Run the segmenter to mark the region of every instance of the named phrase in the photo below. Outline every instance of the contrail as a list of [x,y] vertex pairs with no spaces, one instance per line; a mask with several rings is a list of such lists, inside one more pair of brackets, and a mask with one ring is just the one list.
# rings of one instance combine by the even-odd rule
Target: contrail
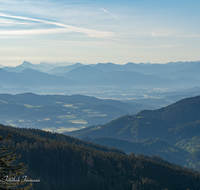
[[120,20],[119,18],[110,13],[106,10],[102,8],[99,9],[103,11],[106,13],[110,14],[112,17],[117,19]]
[[115,36],[114,35],[112,32],[100,31],[78,27],[68,25],[56,22],[48,21],[40,19],[31,18],[19,16],[14,16],[1,13],[0,14],[1,18],[2,17],[18,19],[32,21],[44,23],[60,27],[68,29],[67,31],[71,31],[80,33],[84,33],[88,35],[90,37],[96,37],[103,38]]

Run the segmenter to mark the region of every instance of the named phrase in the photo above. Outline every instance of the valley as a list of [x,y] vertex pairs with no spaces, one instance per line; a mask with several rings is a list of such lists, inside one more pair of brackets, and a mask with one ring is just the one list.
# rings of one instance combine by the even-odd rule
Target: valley
[[[10,143],[16,145],[22,154],[22,162],[29,163],[28,174],[33,177],[38,175],[43,180],[42,185],[49,188],[49,174],[54,181],[50,184],[64,188],[79,188],[71,181],[75,180],[73,175],[79,180],[77,173],[78,170],[82,172],[82,176],[87,176],[84,180],[86,190],[96,180],[101,187],[107,189],[111,187],[116,188],[116,184],[133,188],[138,187],[143,187],[164,188],[162,180],[155,179],[149,170],[150,176],[144,174],[142,169],[143,165],[155,162],[161,164],[157,170],[162,166],[175,168],[172,173],[179,170],[198,174],[200,170],[200,159],[199,155],[200,140],[199,122],[200,114],[200,88],[198,84],[199,77],[195,75],[197,83],[193,83],[189,78],[175,80],[172,73],[170,78],[161,80],[153,71],[152,67],[170,72],[170,64],[166,64],[163,68],[157,65],[136,65],[130,63],[124,66],[107,63],[87,66],[80,64],[62,67],[41,70],[41,65],[35,65],[25,62],[17,68],[2,68],[0,72],[9,74],[10,79],[1,83],[0,93],[0,119],[2,134],[11,132],[14,138]],[[96,166],[91,170],[90,166],[85,166],[85,162],[105,163],[109,160],[109,166],[120,168],[120,163],[124,162],[123,169],[127,178],[136,179],[134,173],[127,175],[128,169],[125,169],[125,165],[130,163],[133,158],[140,165],[129,166],[135,168],[139,167],[141,177],[137,178],[140,182],[129,183],[124,178],[119,184],[115,181],[114,186],[103,178],[104,172]],[[59,186],[61,178],[56,181],[54,171],[60,175],[63,171],[55,169],[46,163],[47,170],[40,165],[41,159],[34,156],[36,151],[50,160],[55,159],[51,154],[58,151],[63,155],[67,152],[61,150],[70,148],[69,159],[59,163],[64,167],[69,168],[71,173],[67,173],[69,186],[63,182],[64,186]],[[188,67],[188,63],[177,63],[176,72],[182,73],[179,69],[184,66]],[[121,170],[116,169],[107,175],[110,181],[112,173],[119,172],[114,180],[120,176]],[[131,72],[131,66],[142,73]],[[69,162],[76,163],[73,167],[64,164]],[[88,169],[78,169],[77,164]],[[196,68],[198,63],[189,63]],[[72,157],[72,151],[77,158]],[[149,179],[145,180],[143,174]],[[42,187],[34,185],[37,189]],[[83,156],[83,161],[78,158]],[[92,175],[91,180],[87,175]],[[164,187],[175,186],[172,184]],[[101,81],[95,84],[95,80]],[[68,69],[67,74],[64,69]],[[59,159],[64,159],[61,155]],[[72,176],[73,170],[76,170]]]
[[87,96],[79,95],[73,95],[69,96],[65,95],[38,95],[31,93],[25,93],[23,94],[12,95],[8,94],[0,94],[0,122],[9,125],[24,128],[22,127],[31,128],[37,128],[54,132],[63,132],[75,130],[82,128],[84,128],[89,125],[99,124],[100,123],[104,124],[108,122],[113,119],[125,114],[131,114],[132,112],[136,112],[140,109],[140,105],[129,105],[120,101],[116,100],[106,99],[105,100]]
[[199,0],[186,1],[176,0],[161,1],[153,0],[149,1],[113,0],[80,1],[58,0],[0,0],[0,190],[136,190],[200,190],[200,52]]

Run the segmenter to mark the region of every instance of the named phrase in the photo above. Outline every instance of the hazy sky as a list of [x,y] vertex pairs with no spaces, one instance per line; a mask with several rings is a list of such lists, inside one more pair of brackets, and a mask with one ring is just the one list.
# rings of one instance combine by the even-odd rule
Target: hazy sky
[[140,62],[163,63],[174,61],[191,61],[200,60],[200,0],[105,0],[90,0],[86,1],[66,0],[0,0],[0,65],[19,65],[25,60],[34,63],[39,63],[43,61],[52,62],[79,62],[87,64],[91,63],[108,62],[123,64],[130,62],[140,63]]

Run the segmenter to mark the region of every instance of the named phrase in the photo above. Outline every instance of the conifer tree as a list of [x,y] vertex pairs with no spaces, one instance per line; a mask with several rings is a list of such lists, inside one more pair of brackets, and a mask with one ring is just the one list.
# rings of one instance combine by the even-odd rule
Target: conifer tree
[[[8,146],[9,147],[2,146],[4,147],[0,148],[0,190],[26,190],[31,188],[32,187],[32,183],[26,184],[27,181],[22,178],[26,171],[26,166],[25,168],[24,163],[21,163],[16,165],[12,165],[13,162],[17,160],[21,156],[13,152],[17,149],[13,146],[14,147]],[[11,136],[12,135],[8,135],[7,137],[3,139],[0,135],[0,141],[8,140]]]

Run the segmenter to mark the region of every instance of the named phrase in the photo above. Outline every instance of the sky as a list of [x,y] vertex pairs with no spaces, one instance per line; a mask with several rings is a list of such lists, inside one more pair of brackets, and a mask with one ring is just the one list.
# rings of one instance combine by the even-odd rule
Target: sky
[[51,0],[0,0],[0,65],[6,65],[17,66],[26,60],[32,63],[37,64],[44,61],[53,63],[60,62],[91,64],[112,62],[118,64],[125,64],[129,62],[141,63],[163,63],[181,61],[193,61],[200,60],[200,13],[199,9],[200,5],[200,0],[122,0],[86,0],[59,0],[55,1]]

